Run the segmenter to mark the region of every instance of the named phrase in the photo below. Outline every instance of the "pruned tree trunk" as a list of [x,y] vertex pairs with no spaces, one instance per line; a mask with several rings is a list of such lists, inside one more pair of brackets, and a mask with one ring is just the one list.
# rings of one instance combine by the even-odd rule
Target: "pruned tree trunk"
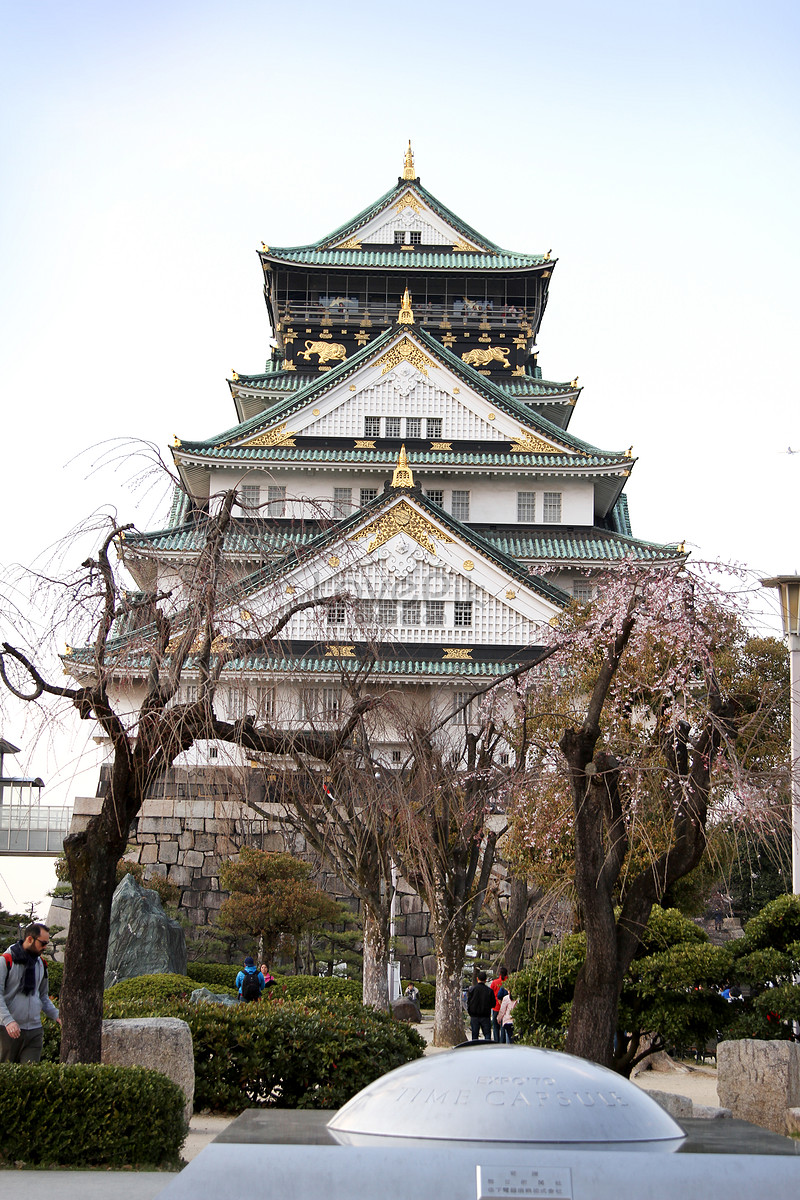
[[461,982],[466,940],[458,936],[445,934],[436,938],[437,948],[436,990],[433,1044],[438,1047],[452,1047],[465,1040],[465,1031],[463,1011],[461,1000]]
[[363,904],[363,1004],[385,1011],[389,1010],[388,972],[388,957],[389,936],[388,921],[378,916],[368,905]]

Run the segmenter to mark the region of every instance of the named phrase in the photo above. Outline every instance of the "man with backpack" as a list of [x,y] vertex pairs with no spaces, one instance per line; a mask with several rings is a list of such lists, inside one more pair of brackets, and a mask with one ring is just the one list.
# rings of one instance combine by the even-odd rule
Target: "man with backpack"
[[60,1024],[59,1012],[48,996],[49,984],[46,963],[42,955],[50,940],[49,928],[40,923],[32,923],[23,930],[22,937],[0,956],[0,1063],[20,1063],[39,1062],[43,1045],[42,1011]]
[[249,956],[245,958],[244,967],[237,975],[235,983],[239,994],[240,1002],[251,1002],[259,1000],[265,984],[265,978],[256,967],[253,958]]

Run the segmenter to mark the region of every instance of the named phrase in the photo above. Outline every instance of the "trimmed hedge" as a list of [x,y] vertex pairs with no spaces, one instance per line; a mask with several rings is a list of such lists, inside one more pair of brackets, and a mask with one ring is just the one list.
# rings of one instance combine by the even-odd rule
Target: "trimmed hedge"
[[[342,997],[360,1003],[362,996],[362,986],[359,981],[327,976],[298,975],[294,976],[275,975],[276,983],[263,994],[295,1000],[317,997]],[[234,988],[237,973],[242,967],[215,963],[192,962],[187,965],[187,976],[212,990],[220,986]]]
[[[111,1002],[124,1001],[157,1001],[188,998],[198,986],[198,982],[190,977],[169,973],[158,973],[133,977],[119,982],[106,989],[103,997]],[[231,995],[236,995],[236,989],[232,986],[224,986],[220,984],[216,986],[216,990]]]
[[[183,1114],[185,1098],[179,1086],[155,1070],[136,1067],[119,1067],[96,1064],[67,1065],[45,1062],[33,1064],[0,1064],[0,1106],[3,1134],[0,1144],[0,1160],[9,1163],[109,1166],[174,1164],[186,1134]],[[17,1188],[23,1195],[26,1189],[21,1185]]]
[[416,1031],[380,1012],[346,1000],[322,998],[305,1003],[283,1001],[230,1007],[210,1004],[192,1004],[179,1001],[145,1002],[106,1002],[104,1015],[108,1018],[171,1016],[185,1020],[191,1028],[195,1060],[195,1107],[236,1113],[254,1105],[293,1108],[339,1108],[359,1090],[389,1070],[421,1056],[425,1043]]
[[48,981],[48,988],[50,996],[56,999],[60,993],[63,975],[63,964],[47,959]]

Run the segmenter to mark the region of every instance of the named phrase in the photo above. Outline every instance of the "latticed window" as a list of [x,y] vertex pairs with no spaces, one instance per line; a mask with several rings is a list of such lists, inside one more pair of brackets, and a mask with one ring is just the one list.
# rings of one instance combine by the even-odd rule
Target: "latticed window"
[[338,721],[341,713],[342,703],[342,692],[340,688],[332,687],[327,687],[322,690],[321,701],[322,699],[321,712],[322,718],[326,721],[331,722]]
[[418,601],[402,601],[402,623],[406,626],[419,626],[421,623],[421,603]]
[[258,686],[256,690],[256,709],[258,720],[273,722],[275,716],[276,696],[275,688],[271,686]]
[[327,623],[330,625],[343,625],[346,620],[346,607],[344,602],[337,601],[328,605],[327,612]]
[[426,437],[430,439],[440,439],[442,436],[442,431],[443,425],[442,418],[434,418],[430,417],[426,419]]
[[365,419],[365,436],[371,438],[380,437],[381,418],[376,416],[367,416]]
[[543,521],[548,522],[560,522],[562,518],[562,492],[543,492]]
[[594,597],[594,589],[592,585],[589,581],[581,580],[575,580],[572,585],[572,594],[574,599],[580,602],[588,603],[592,601]]
[[246,689],[242,688],[230,688],[228,696],[228,704],[229,718],[234,721],[242,719],[246,713],[247,695]]
[[376,499],[378,493],[376,488],[360,488],[360,506],[363,507]]
[[393,749],[391,752],[391,761],[393,765],[401,765],[402,761],[402,751],[398,749]]
[[348,487],[334,487],[334,516],[341,518],[349,515],[352,510],[352,488]]
[[437,627],[445,626],[445,605],[444,601],[427,601],[426,606],[426,619],[428,626]]
[[523,491],[517,493],[517,520],[520,522],[535,522],[536,518],[535,492]]
[[406,420],[406,437],[410,439],[417,439],[421,438],[421,418],[415,417],[408,417]]
[[268,488],[268,511],[270,516],[283,516],[285,512],[286,490],[285,486],[270,485]]
[[422,236],[421,231],[415,230],[411,230],[409,233],[409,238],[410,244],[415,245],[421,244]]
[[444,503],[444,491],[441,489],[431,489],[424,494],[434,503],[443,508]]
[[198,689],[197,685],[192,684],[188,685],[184,685],[184,703],[191,704],[196,702],[198,698]]
[[397,417],[386,417],[385,437],[390,438],[399,438],[401,435],[401,418]]
[[472,693],[460,691],[453,694],[453,712],[457,723],[465,725],[469,723]]
[[253,510],[257,510],[260,504],[260,494],[261,490],[259,485],[249,484],[245,484],[240,487],[239,492],[239,504],[242,509]]
[[319,693],[317,689],[311,688],[302,688],[300,691],[300,715],[301,719],[312,721],[316,719],[318,709]]
[[382,628],[391,628],[395,626],[397,621],[397,606],[395,601],[391,600],[378,600],[376,606],[376,618],[378,625]]
[[469,520],[470,514],[470,492],[465,490],[453,490],[452,495],[452,503],[451,508],[452,514],[456,519],[464,521]]
[[473,620],[473,601],[454,601],[454,626],[463,628],[472,626]]
[[401,245],[405,243],[406,234],[404,230],[394,230],[394,243],[397,245]]

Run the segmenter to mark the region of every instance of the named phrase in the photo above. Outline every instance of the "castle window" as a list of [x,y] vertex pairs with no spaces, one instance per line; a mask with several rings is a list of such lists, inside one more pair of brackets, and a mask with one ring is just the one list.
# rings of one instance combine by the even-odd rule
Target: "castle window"
[[197,685],[184,685],[184,702],[188,704],[196,703],[198,696],[198,689]]
[[365,419],[365,437],[371,438],[380,437],[380,432],[381,418],[374,416],[367,416]]
[[285,512],[285,508],[286,490],[285,486],[274,486],[270,485],[268,488],[268,512],[270,516],[283,516]]
[[517,520],[520,522],[535,522],[536,518],[536,507],[535,505],[536,493],[525,491],[517,493]]
[[426,437],[430,439],[440,439],[442,436],[442,431],[443,425],[442,418],[432,418],[428,417],[426,421]]
[[451,507],[452,515],[457,519],[463,521],[469,520],[470,514],[470,492],[461,490],[453,490]]
[[325,721],[330,722],[338,721],[341,714],[342,702],[342,692],[340,688],[330,687],[322,688],[322,716]]
[[401,419],[398,417],[386,417],[385,436],[388,438],[400,438],[401,434]]
[[345,603],[338,601],[327,606],[327,623],[330,625],[341,625],[345,624],[346,618],[346,612]]
[[419,626],[421,623],[421,605],[419,601],[404,601],[402,604],[402,623],[406,626]]
[[319,698],[319,693],[317,689],[311,688],[302,688],[300,691],[300,715],[301,719],[312,721],[316,718]]
[[415,245],[421,244],[421,240],[422,236],[421,231],[411,230],[409,233],[409,240],[410,244]]
[[393,749],[391,752],[391,761],[393,765],[401,765],[402,761],[402,751],[399,749]]
[[242,719],[246,713],[247,693],[245,688],[230,688],[228,696],[228,708],[230,720],[234,721]]
[[333,516],[340,518],[349,515],[352,509],[352,488],[348,487],[334,487],[333,512]]
[[401,245],[405,243],[406,238],[406,234],[404,230],[394,230],[394,245]]
[[245,510],[257,510],[260,504],[260,492],[261,490],[259,485],[246,484],[239,487],[239,507]]
[[445,606],[444,601],[428,601],[426,604],[426,618],[428,626],[433,627],[442,627],[445,623]]
[[465,725],[469,723],[470,717],[470,712],[472,693],[459,691],[454,694],[453,699],[453,712],[457,723]]
[[441,507],[444,505],[444,491],[441,489],[431,489],[424,494],[434,503]]
[[473,616],[472,612],[473,608],[473,601],[454,601],[454,626],[464,628],[472,626]]
[[258,686],[256,689],[256,707],[257,715],[260,720],[273,721],[275,714],[275,699],[276,697],[275,688],[271,686]]
[[376,606],[376,619],[379,626],[385,629],[390,629],[396,625],[397,619],[397,609],[396,602],[391,600],[378,600]]
[[360,506],[363,507],[376,499],[378,493],[376,488],[360,488]]
[[546,522],[560,522],[562,518],[562,492],[543,492],[543,506],[542,519]]
[[419,439],[421,436],[421,418],[411,417],[406,418],[406,437],[410,439]]
[[580,602],[587,603],[592,601],[594,597],[594,588],[590,582],[583,580],[575,580],[572,585],[572,594],[574,599]]

